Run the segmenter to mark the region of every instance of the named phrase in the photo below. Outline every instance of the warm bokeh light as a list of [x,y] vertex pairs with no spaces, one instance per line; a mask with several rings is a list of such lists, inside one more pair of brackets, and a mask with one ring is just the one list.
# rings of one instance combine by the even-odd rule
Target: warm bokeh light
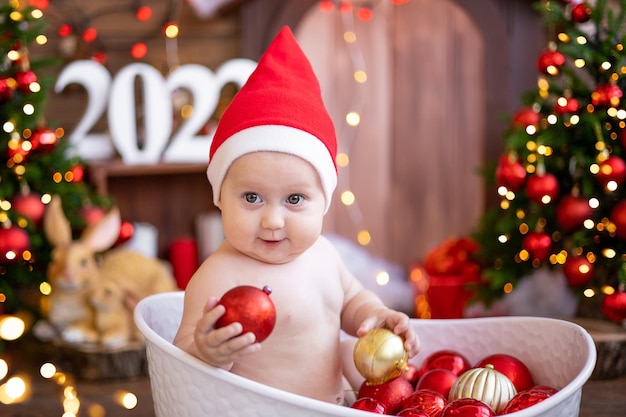
[[25,330],[25,325],[24,321],[20,318],[10,315],[5,315],[0,318],[0,338],[9,341],[16,340],[22,336]]

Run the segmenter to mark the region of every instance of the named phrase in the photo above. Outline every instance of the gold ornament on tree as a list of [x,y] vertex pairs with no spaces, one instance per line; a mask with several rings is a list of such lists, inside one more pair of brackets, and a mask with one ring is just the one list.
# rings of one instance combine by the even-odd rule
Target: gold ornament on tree
[[366,384],[373,385],[381,384],[402,375],[408,368],[408,354],[404,348],[404,343],[402,338],[391,331],[387,329],[373,329],[358,339],[355,345],[353,355],[355,366],[359,373],[366,379]]
[[451,388],[449,395],[449,400],[451,401],[462,398],[471,398],[479,400],[490,406],[494,412],[498,413],[504,408],[511,398],[517,394],[517,390],[509,378],[505,375],[494,369],[494,365],[488,364],[483,368],[479,367],[467,371],[459,376]]

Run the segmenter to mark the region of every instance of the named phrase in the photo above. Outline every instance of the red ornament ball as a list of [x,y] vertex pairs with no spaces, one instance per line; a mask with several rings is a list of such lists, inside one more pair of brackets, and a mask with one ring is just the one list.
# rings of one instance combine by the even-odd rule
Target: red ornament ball
[[235,322],[239,322],[242,326],[242,334],[249,332],[255,333],[256,342],[260,343],[266,339],[273,330],[276,322],[276,313],[274,304],[270,297],[271,289],[267,286],[260,289],[253,286],[243,285],[231,289],[224,294],[220,299],[218,303],[224,306],[226,311],[216,322],[215,328],[220,328]]
[[558,224],[564,229],[568,231],[572,231],[582,226],[585,220],[592,218],[594,210],[590,207],[588,199],[581,197],[577,197],[570,195],[568,195],[561,198],[556,209],[556,219]]
[[48,152],[52,151],[55,147],[58,141],[56,134],[53,130],[45,128],[41,128],[43,129],[38,129],[33,132],[30,138],[32,144],[33,150],[37,150],[43,152]]
[[451,401],[443,410],[442,417],[494,417],[495,415],[494,411],[486,404],[479,400],[471,398],[462,398]]
[[529,126],[534,126],[536,129],[539,125],[540,119],[540,114],[534,110],[530,107],[524,107],[515,114],[512,119],[512,124],[515,126],[521,127],[525,129]]
[[568,257],[563,267],[563,272],[569,285],[576,287],[581,287],[587,285],[593,277],[594,268],[592,263],[584,256],[568,256]]
[[30,192],[27,194],[17,194],[11,201],[11,206],[15,212],[27,217],[37,225],[41,224],[45,210],[45,206],[41,200],[41,196],[34,192]]
[[421,376],[416,385],[416,390],[431,390],[439,393],[448,399],[448,396],[452,387],[457,380],[459,376],[449,369],[437,368],[436,369],[432,369]]
[[622,291],[619,291],[605,296],[602,302],[601,309],[604,315],[610,320],[615,322],[620,323],[626,319],[626,292]]
[[520,359],[508,354],[498,353],[500,354],[493,354],[485,357],[478,362],[475,367],[478,368],[484,368],[487,364],[491,364],[495,370],[500,372],[510,379],[518,392],[531,388],[534,384],[534,381],[529,369]]
[[420,369],[420,377],[422,377],[428,372],[434,369],[446,369],[451,371],[457,376],[471,368],[471,364],[465,356],[458,352],[453,350],[440,350],[432,353],[424,360]]
[[415,408],[409,408],[402,410],[396,414],[396,416],[403,417],[434,417],[426,413]]
[[10,85],[7,78],[0,78],[0,102],[9,101],[13,96],[13,89]]
[[613,207],[610,216],[610,221],[615,225],[616,229],[616,236],[622,240],[626,240],[626,200],[622,200]]
[[7,264],[19,261],[25,251],[30,249],[30,241],[28,233],[22,228],[15,226],[11,226],[7,228],[0,226],[0,263]]
[[445,396],[439,392],[426,389],[419,389],[404,400],[402,406],[404,409],[417,410],[424,413],[430,417],[440,417],[444,408],[448,402]]
[[549,173],[547,173],[542,175],[536,174],[531,175],[527,180],[526,187],[526,192],[529,199],[539,204],[548,204],[557,198],[559,191],[559,186],[558,181],[554,175]]
[[549,397],[553,394],[545,390],[536,390],[532,389],[519,392],[509,401],[500,414],[507,414],[519,411],[525,409],[542,401]]
[[547,75],[556,75],[560,72],[560,68],[564,65],[566,60],[564,55],[558,51],[546,50],[540,54],[537,63],[537,67],[540,72]]
[[560,115],[567,114],[575,114],[579,111],[580,106],[578,102],[575,98],[567,97],[560,97],[557,101],[554,109],[555,113]]
[[599,86],[592,92],[591,96],[591,100],[593,105],[599,107],[617,107],[623,94],[621,90],[617,85],[611,84],[604,84]]
[[404,408],[403,403],[414,391],[413,386],[405,379],[401,377],[397,377],[381,384],[370,384],[366,381],[363,382],[357,394],[357,398],[373,398],[385,406],[388,414],[394,414]]
[[25,93],[32,93],[30,86],[32,83],[36,83],[38,80],[37,75],[32,71],[21,71],[16,73],[14,77],[17,83],[17,88],[20,92]]
[[507,154],[502,156],[501,157],[495,173],[498,186],[503,186],[512,191],[516,191],[522,187],[526,179],[526,170],[518,160],[517,158]]
[[550,248],[552,243],[552,239],[545,232],[534,231],[527,234],[523,239],[522,243],[522,247],[530,254],[531,258],[540,260],[541,261],[548,259],[550,252]]
[[419,378],[419,368],[413,364],[408,362],[406,371],[401,375],[406,379],[415,387],[416,384]]
[[385,406],[381,403],[375,399],[365,397],[357,399],[353,404],[352,402],[351,408],[369,412],[376,414],[384,415],[387,414]]
[[571,20],[575,23],[584,23],[590,20],[592,11],[586,2],[582,2],[572,6],[571,11]]
[[550,386],[544,385],[536,385],[531,388],[531,389],[537,391],[545,391],[551,394],[554,394],[559,391],[555,388]]
[[618,186],[622,185],[626,176],[626,164],[623,159],[614,155],[611,155],[599,165],[599,171],[596,175],[596,178],[600,185],[606,188],[610,181],[614,181]]
[[114,245],[115,246],[121,245],[129,241],[133,237],[134,233],[134,227],[132,223],[128,221],[122,221],[118,238]]

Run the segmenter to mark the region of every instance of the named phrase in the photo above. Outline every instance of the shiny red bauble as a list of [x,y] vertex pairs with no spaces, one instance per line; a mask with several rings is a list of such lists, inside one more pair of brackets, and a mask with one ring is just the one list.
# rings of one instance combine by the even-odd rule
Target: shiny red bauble
[[575,98],[567,97],[560,97],[555,105],[554,110],[555,113],[560,115],[567,114],[574,114],[578,113],[580,106],[578,102]]
[[453,350],[441,350],[431,353],[424,361],[420,369],[420,378],[427,372],[434,369],[446,369],[451,371],[457,376],[471,368],[471,364],[465,356],[458,352]]
[[555,388],[550,386],[544,385],[536,385],[532,387],[531,390],[540,391],[545,391],[551,394],[554,394],[559,391]]
[[559,193],[559,186],[558,181],[554,175],[549,173],[546,173],[542,175],[538,174],[534,174],[528,177],[526,184],[526,192],[529,199],[539,204],[548,204],[556,199]]
[[610,221],[615,225],[616,229],[616,236],[622,240],[626,240],[626,200],[622,200],[615,205],[612,210],[610,214]]
[[448,405],[443,409],[442,417],[491,417],[495,416],[494,411],[486,404],[478,400],[471,398],[462,398],[449,402]]
[[546,75],[556,75],[559,73],[560,69],[565,63],[566,60],[564,55],[558,51],[546,50],[540,54],[537,63],[537,67],[540,72]]
[[418,389],[405,400],[401,406],[405,409],[411,409],[418,410],[425,413],[430,417],[440,417],[444,408],[448,402],[446,397],[442,394],[435,391],[424,389]]
[[552,395],[550,392],[543,390],[536,390],[532,389],[519,392],[510,400],[501,412],[501,414],[508,414],[525,409],[542,401],[548,398]]
[[353,404],[352,402],[351,408],[369,412],[382,415],[386,414],[386,409],[384,405],[375,399],[365,397],[357,399]]
[[17,194],[10,200],[12,209],[18,213],[29,218],[33,222],[38,225],[41,224],[45,210],[45,206],[41,200],[41,196],[39,194],[32,192],[25,194]]
[[529,369],[522,361],[512,355],[500,353],[487,356],[480,360],[475,367],[478,368],[484,368],[487,364],[491,364],[495,370],[500,372],[510,379],[518,392],[531,388],[534,384],[534,381]]
[[33,150],[37,150],[41,152],[49,152],[55,148],[57,144],[58,140],[56,133],[52,130],[46,128],[42,128],[34,131],[31,136],[30,140],[32,144]]
[[526,107],[521,109],[513,116],[512,121],[513,125],[521,127],[525,129],[529,126],[533,126],[538,127],[540,120],[540,114],[534,110],[530,107]]
[[239,322],[242,326],[242,334],[249,332],[255,333],[256,342],[261,342],[265,340],[273,330],[276,322],[276,312],[274,304],[270,297],[271,290],[267,285],[262,289],[252,286],[244,285],[233,288],[225,293],[220,299],[218,303],[224,306],[226,311],[216,322],[215,327],[220,328],[235,322]]
[[458,375],[448,369],[439,368],[437,369],[432,369],[421,376],[416,385],[416,390],[423,390],[423,389],[435,391],[441,393],[444,397],[448,398],[450,390],[458,378]]
[[571,11],[571,20],[575,23],[584,23],[590,20],[592,11],[586,2],[582,2],[572,6]]
[[503,186],[512,191],[518,191],[524,183],[526,179],[526,170],[518,160],[516,157],[511,157],[511,155],[503,155],[500,159],[495,173],[496,177],[496,181],[499,186]]
[[365,380],[362,384],[357,394],[357,398],[372,398],[384,405],[388,414],[395,414],[403,408],[402,404],[414,391],[414,389],[410,382],[401,377],[397,377],[382,384],[368,384]]
[[91,226],[99,223],[106,214],[106,211],[102,208],[98,206],[92,205],[82,207],[79,211],[79,215],[85,222],[86,226]]
[[599,171],[595,177],[599,184],[605,187],[611,182],[615,182],[618,186],[622,185],[626,176],[626,164],[623,159],[614,155],[611,155],[599,165]]
[[19,261],[25,251],[30,249],[30,239],[28,233],[22,228],[15,226],[11,226],[7,228],[0,226],[0,263],[6,264]]
[[37,75],[32,71],[21,71],[15,73],[14,78],[17,83],[17,89],[24,93],[31,93],[33,92],[30,87],[31,83],[36,83],[38,80]]
[[11,99],[13,95],[13,89],[9,82],[7,78],[0,78],[0,102],[2,102],[7,101]]
[[601,309],[604,315],[610,320],[615,322],[620,323],[626,319],[626,292],[620,291],[605,296],[602,302]]
[[585,220],[592,218],[594,210],[590,207],[588,199],[571,195],[567,195],[560,199],[556,209],[556,219],[558,224],[564,229],[568,231],[572,231],[580,228]]
[[408,408],[403,410],[402,410],[396,414],[396,416],[403,417],[433,417],[427,413],[424,412],[414,408]]
[[584,256],[568,256],[568,257],[563,267],[563,272],[569,285],[576,287],[586,286],[592,279],[594,270],[593,264]]
[[591,97],[592,105],[600,107],[616,107],[620,104],[620,100],[623,94],[621,90],[617,85],[611,84],[604,84],[599,86],[592,92]]
[[534,231],[529,233],[524,237],[522,242],[522,246],[529,254],[532,259],[537,259],[541,261],[547,260],[550,254],[550,250],[552,243],[552,239],[545,232]]
[[408,362],[406,371],[401,375],[411,383],[414,388],[419,378],[419,368],[413,364]]

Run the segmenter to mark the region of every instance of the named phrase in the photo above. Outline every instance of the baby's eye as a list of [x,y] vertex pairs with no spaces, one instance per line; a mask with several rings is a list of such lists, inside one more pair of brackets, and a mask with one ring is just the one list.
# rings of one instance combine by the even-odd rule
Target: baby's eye
[[244,195],[244,199],[247,203],[251,203],[251,204],[260,202],[261,200],[257,193],[245,193]]
[[287,197],[286,202],[291,205],[296,205],[302,202],[304,199],[302,195],[294,194]]

